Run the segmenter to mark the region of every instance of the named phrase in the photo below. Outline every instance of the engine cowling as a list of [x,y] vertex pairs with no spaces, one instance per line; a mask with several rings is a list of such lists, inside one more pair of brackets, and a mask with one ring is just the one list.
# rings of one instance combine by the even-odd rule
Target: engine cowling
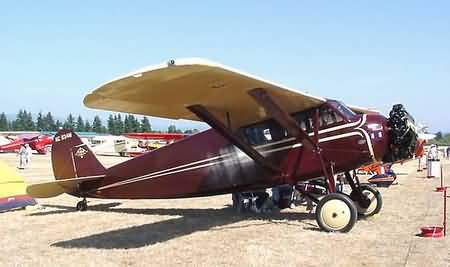
[[402,104],[394,105],[389,115],[388,124],[389,128],[390,144],[390,152],[385,156],[384,162],[392,162],[405,160],[413,158],[415,152],[417,141],[418,136],[413,117],[408,113]]

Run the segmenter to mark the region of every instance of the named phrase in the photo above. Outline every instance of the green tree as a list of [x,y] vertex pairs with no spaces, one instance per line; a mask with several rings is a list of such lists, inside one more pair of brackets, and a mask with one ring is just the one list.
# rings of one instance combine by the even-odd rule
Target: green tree
[[88,120],[85,120],[84,130],[87,132],[91,132],[92,130],[92,128]]
[[[119,114],[112,116],[112,125],[111,123],[112,128],[109,132],[112,134],[117,135],[123,134],[124,130],[124,124],[122,120],[122,116]],[[111,115],[110,118],[108,120],[108,130],[110,129],[109,124],[109,123],[111,119]]]
[[141,132],[151,132],[152,130],[151,125],[147,117],[144,116],[141,122],[140,129]]
[[124,122],[124,132],[127,133],[131,132],[132,127],[131,122],[129,119],[129,115],[125,115]]
[[177,129],[175,125],[170,125],[168,128],[168,133],[176,133],[177,131]]
[[436,133],[436,137],[435,138],[436,140],[440,140],[443,139],[443,133],[439,131],[440,132]]
[[132,115],[132,131],[135,132],[140,132],[141,128],[141,124],[137,117],[136,117]]
[[108,118],[107,125],[107,130],[110,134],[114,134],[116,132],[114,116],[111,113]]
[[86,131],[85,128],[85,124],[83,119],[80,114],[77,119],[76,127],[76,131],[78,132],[82,132]]
[[92,131],[98,133],[103,133],[108,132],[105,130],[107,129],[103,127],[102,122],[99,116],[98,115],[94,117],[92,128]]
[[119,135],[124,133],[124,125],[121,114],[118,114],[117,119],[117,127],[118,131],[117,134]]
[[45,117],[45,126],[44,130],[47,131],[57,131],[58,129],[58,128],[51,113],[52,112],[48,112]]
[[68,129],[72,129],[72,130],[76,129],[76,124],[73,116],[70,112],[69,115],[63,125],[64,128]]
[[8,121],[5,113],[1,113],[3,114],[0,114],[0,131],[6,131],[10,130],[10,122]]
[[36,124],[36,128],[38,131],[42,131],[46,129],[46,127],[47,129],[45,119],[41,111],[40,113],[39,111]]
[[31,112],[29,113],[24,110],[19,110],[19,113],[17,114],[16,119],[13,123],[13,130],[18,131],[34,131],[35,129],[35,125],[32,118]]
[[61,121],[57,120],[56,119],[55,125],[55,129],[56,131],[63,127],[63,123]]
[[33,120],[31,112],[26,113],[25,111],[26,116],[25,117],[25,130],[28,131],[32,131],[36,130],[36,126]]

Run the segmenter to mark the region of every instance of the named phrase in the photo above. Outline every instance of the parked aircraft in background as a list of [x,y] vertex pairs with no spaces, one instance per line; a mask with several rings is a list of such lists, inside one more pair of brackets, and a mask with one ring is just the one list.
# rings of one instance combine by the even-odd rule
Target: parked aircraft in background
[[98,155],[118,155],[126,157],[134,157],[172,143],[183,138],[188,135],[177,133],[128,133],[121,136],[107,135],[99,135],[94,137],[89,140],[89,143],[93,152]]
[[35,205],[36,201],[31,197],[26,194],[26,185],[24,179],[17,174],[14,170],[9,167],[4,163],[0,161],[0,213],[6,211],[14,209],[21,208],[31,205]]
[[417,127],[417,131],[420,139],[422,139],[428,142],[428,141],[433,139],[436,138],[436,134],[429,133],[428,130],[429,127],[425,125],[421,124],[418,124]]
[[[217,63],[201,59],[180,59],[142,69],[129,75],[117,78],[101,86],[86,96],[84,102],[87,107],[175,119],[186,119],[206,122],[212,128],[107,169],[97,159],[91,151],[71,130],[60,130],[55,137],[52,152],[52,162],[56,181],[28,186],[28,192],[34,197],[51,197],[66,193],[84,199],[77,204],[77,210],[87,210],[86,198],[138,199],[159,198],[186,198],[262,190],[284,184],[296,186],[299,191],[316,203],[316,219],[321,230],[333,232],[346,232],[351,230],[360,216],[372,216],[382,209],[382,199],[380,193],[374,188],[359,184],[358,177],[350,175],[350,171],[371,162],[391,162],[411,158],[415,150],[417,134],[413,126],[414,121],[401,105],[394,106],[389,118],[371,110],[348,106],[338,101],[312,96]],[[300,185],[319,177],[325,177],[324,183],[325,191],[321,197],[315,197]],[[352,191],[337,193],[334,173],[343,173]]]
[[0,146],[11,143],[11,140],[4,136],[1,136],[0,134]]
[[117,156],[119,156],[119,154],[115,147],[117,143],[126,142],[127,138],[123,136],[107,135],[99,135],[94,137],[89,140],[89,145],[90,145],[93,152],[98,155]]
[[189,135],[179,133],[128,133],[123,135],[129,139],[121,141],[117,141],[115,146],[115,150],[122,156],[133,156],[131,157],[139,156],[145,153],[162,147],[182,139]]
[[10,135],[6,138],[10,139],[10,142],[2,145],[0,145],[0,152],[14,152],[19,150],[22,145],[27,144],[34,150],[41,154],[46,154],[50,149],[53,141],[52,137],[46,135],[42,135],[37,133],[29,133],[27,134],[22,134],[15,136]]

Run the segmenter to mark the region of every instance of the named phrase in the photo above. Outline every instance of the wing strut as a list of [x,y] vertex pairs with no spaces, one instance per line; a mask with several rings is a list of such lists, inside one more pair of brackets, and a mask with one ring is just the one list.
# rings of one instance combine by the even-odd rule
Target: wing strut
[[186,108],[189,110],[218,132],[230,142],[237,147],[248,156],[253,159],[256,163],[271,171],[276,172],[280,172],[279,168],[276,167],[266,159],[256,150],[252,147],[243,141],[228,128],[202,105],[193,105]]
[[[319,145],[319,135],[318,131],[319,119],[319,114],[316,110],[315,123],[315,129],[314,140],[309,137],[301,128],[288,112],[283,109],[282,105],[278,104],[275,98],[272,97],[267,91],[262,88],[256,88],[249,91],[248,94],[254,98],[256,102],[260,105],[282,126],[288,131],[289,135],[295,137],[302,142],[304,147],[311,149],[318,155],[322,168],[323,173],[327,180],[330,192],[336,192],[334,177],[334,172],[331,166],[331,175],[328,171],[323,157],[322,150]],[[294,162],[298,165],[300,158],[300,154],[298,154],[297,158]],[[292,172],[288,175],[291,177],[296,173]]]
[[316,147],[316,145],[313,141],[301,128],[298,124],[287,111],[283,109],[282,105],[278,104],[275,98],[272,97],[267,91],[262,88],[256,88],[249,91],[248,94],[254,98],[256,102],[260,105],[284,128],[288,131],[289,135],[295,137],[302,142],[305,147],[310,149]]

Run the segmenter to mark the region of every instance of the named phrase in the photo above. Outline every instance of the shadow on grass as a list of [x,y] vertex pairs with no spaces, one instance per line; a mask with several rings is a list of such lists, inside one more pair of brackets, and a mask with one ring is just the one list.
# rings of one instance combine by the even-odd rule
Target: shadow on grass
[[[60,205],[54,205],[46,204],[42,206],[45,208],[52,208],[55,210],[46,211],[45,209],[42,211],[32,213],[27,215],[28,216],[43,216],[61,214],[68,213],[77,212],[75,207],[66,206]],[[118,202],[115,202],[111,203],[105,203],[93,205],[89,205],[89,210],[96,211],[106,211],[110,210],[110,209],[121,205],[122,204]]]
[[[158,222],[125,228],[65,241],[55,243],[50,246],[65,248],[85,248],[108,249],[127,249],[138,248],[170,240],[197,232],[204,231],[219,231],[225,229],[238,229],[255,227],[270,224],[285,224],[299,226],[291,222],[297,221],[314,219],[314,214],[304,213],[276,213],[258,216],[254,214],[249,215],[241,214],[236,214],[232,208],[215,209],[146,209],[112,208],[107,211],[126,214],[182,216],[180,217]],[[253,223],[240,226],[221,227],[231,224],[248,220],[256,221]],[[94,206],[89,210],[96,210]],[[220,226],[220,229],[213,229]]]

